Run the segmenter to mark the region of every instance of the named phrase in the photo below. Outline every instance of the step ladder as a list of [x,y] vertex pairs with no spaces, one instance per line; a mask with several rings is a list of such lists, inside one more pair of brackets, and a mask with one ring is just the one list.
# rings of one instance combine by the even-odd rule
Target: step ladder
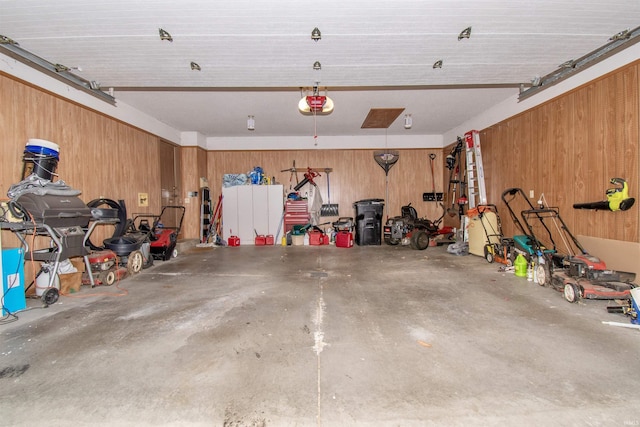
[[479,133],[476,129],[465,133],[466,149],[467,184],[469,195],[468,202],[470,208],[474,208],[480,205],[487,204],[487,200],[484,173],[481,150]]

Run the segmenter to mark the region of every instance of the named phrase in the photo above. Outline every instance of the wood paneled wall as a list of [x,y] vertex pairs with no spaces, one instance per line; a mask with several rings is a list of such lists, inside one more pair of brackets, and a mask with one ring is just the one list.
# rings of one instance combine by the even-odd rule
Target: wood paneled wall
[[[221,191],[223,175],[227,173],[249,173],[255,166],[260,166],[268,176],[275,177],[276,181],[284,185],[287,192],[296,185],[295,177],[289,172],[280,172],[292,167],[294,159],[298,171],[298,180],[302,180],[307,167],[320,169],[329,168],[333,169],[329,176],[330,182],[330,203],[339,205],[339,216],[355,217],[354,202],[367,199],[385,199],[386,191],[386,178],[384,170],[377,164],[373,156],[374,150],[300,150],[295,151],[212,151],[208,153],[208,175],[212,190],[212,199],[216,200]],[[442,149],[413,149],[400,151],[398,162],[390,170],[388,176],[388,197],[385,215],[394,216],[399,215],[401,206],[411,202],[420,215],[434,220],[442,214],[442,209],[436,203],[423,201],[422,193],[433,191],[434,182],[432,178],[429,155],[436,154],[434,166],[435,188],[437,192],[443,192],[443,164]],[[324,202],[328,204],[327,183],[327,176],[323,173],[315,179]],[[336,218],[327,217],[325,221],[332,221]],[[300,191],[304,192],[307,187],[303,187]]]
[[[639,155],[638,151],[640,110],[639,83],[639,65],[635,63],[532,109],[481,131],[481,140],[489,202],[498,205],[506,235],[512,235],[516,230],[501,197],[502,192],[509,187],[521,187],[528,196],[532,189],[535,197],[530,201],[535,205],[542,192],[548,205],[558,207],[573,234],[639,243],[639,204],[627,211],[573,210],[573,204],[606,200],[606,190],[613,187],[608,181],[616,176],[628,181],[631,197],[639,197]],[[515,205],[515,209],[518,214],[525,206]]]
[[182,175],[182,187],[185,193],[194,192],[198,192],[198,197],[193,197],[185,198],[188,202],[184,203],[185,209],[185,217],[180,238],[198,238],[200,230],[200,202],[201,198],[200,189],[200,177],[207,177],[207,151],[199,147],[183,147],[181,151]]
[[[500,196],[507,187],[521,187],[527,194],[533,189],[535,202],[542,192],[549,205],[558,206],[574,234],[640,243],[640,202],[627,212],[573,210],[573,203],[605,200],[610,178],[619,177],[628,180],[632,197],[639,197],[638,152],[640,109],[639,64],[635,63],[534,108],[481,131],[481,137],[489,202],[498,205],[506,235],[512,235],[515,230]],[[99,197],[125,200],[129,212],[156,213],[161,209],[159,170],[159,138],[136,128],[55,96],[0,73],[0,133],[3,147],[0,174],[0,197],[5,196],[9,186],[19,180],[22,169],[22,152],[29,137],[53,141],[61,146],[61,159],[58,170],[61,179],[82,192],[81,198],[86,202]],[[300,180],[306,167],[331,168],[331,202],[340,205],[340,216],[354,216],[354,201],[372,198],[385,199],[385,174],[373,157],[374,150],[208,151],[198,148],[184,147],[179,150],[183,174],[179,177],[183,193],[199,190],[199,176],[208,177],[214,203],[221,191],[223,173],[247,173],[257,165],[287,188],[295,186],[295,180],[290,183],[290,173],[280,171],[291,167],[295,159]],[[386,216],[399,215],[401,206],[410,202],[415,206],[420,216],[436,219],[443,213],[438,203],[422,201],[422,193],[432,191],[447,192],[448,176],[444,157],[451,149],[401,149],[399,161],[389,172]],[[183,228],[182,238],[197,238],[199,234],[199,198],[189,202]],[[328,201],[325,174],[316,180],[324,200]],[[140,192],[149,194],[149,207],[138,207],[137,197]],[[436,153],[434,176],[432,180],[429,156]],[[457,225],[446,215],[448,225]]]
[[[60,160],[57,171],[59,177],[71,187],[82,191],[80,197],[85,203],[100,197],[125,201],[130,217],[132,212],[155,213],[160,211],[160,194],[158,146],[158,138],[150,134],[0,74],[0,136],[2,140],[2,154],[0,174],[0,198],[6,198],[7,191],[11,185],[20,181],[22,170],[22,156],[26,142],[31,138],[45,139],[60,145]],[[138,193],[147,193],[149,197],[149,207],[138,207]],[[10,245],[14,237],[8,232],[3,232],[3,245]]]

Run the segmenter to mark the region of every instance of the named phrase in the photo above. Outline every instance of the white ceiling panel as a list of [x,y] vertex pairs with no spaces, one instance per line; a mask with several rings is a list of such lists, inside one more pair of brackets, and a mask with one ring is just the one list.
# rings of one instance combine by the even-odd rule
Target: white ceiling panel
[[[441,134],[517,92],[519,84],[529,84],[534,77],[549,74],[566,61],[576,59],[608,43],[610,37],[626,29],[635,29],[640,23],[640,2],[636,0],[465,0],[326,0],[314,2],[296,0],[234,1],[208,0],[164,1],[105,0],[98,2],[75,0],[0,0],[0,34],[18,42],[20,47],[50,62],[83,69],[72,71],[84,79],[99,82],[103,88],[114,88],[117,100],[133,106],[182,131],[198,131],[207,136],[235,136],[246,133],[246,115],[255,114],[258,125],[254,135],[308,135],[308,118],[296,112],[301,87],[326,86],[337,107],[331,115],[321,118],[325,134],[338,135],[361,134],[359,126],[371,107],[404,107],[413,114],[416,133]],[[322,31],[322,39],[314,43],[309,34],[315,26]],[[159,27],[172,34],[173,42],[159,40]],[[459,33],[471,26],[471,38],[458,40]],[[323,64],[320,72],[311,69],[315,60]],[[198,72],[190,69],[192,60],[202,68]],[[432,68],[437,60],[444,62],[442,68]]]

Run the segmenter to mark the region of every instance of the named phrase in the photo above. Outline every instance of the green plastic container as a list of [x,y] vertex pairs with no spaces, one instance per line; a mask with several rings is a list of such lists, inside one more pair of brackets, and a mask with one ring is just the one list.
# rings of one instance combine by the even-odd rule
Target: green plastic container
[[515,275],[519,277],[526,277],[527,275],[527,270],[528,264],[526,259],[522,254],[518,254],[514,262],[515,271]]

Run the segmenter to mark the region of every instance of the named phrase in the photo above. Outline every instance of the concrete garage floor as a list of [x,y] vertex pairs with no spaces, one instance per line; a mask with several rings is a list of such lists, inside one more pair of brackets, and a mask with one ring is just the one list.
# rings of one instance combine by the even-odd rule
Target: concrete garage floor
[[565,302],[561,294],[506,273],[479,257],[448,255],[445,245],[421,251],[383,245],[350,248],[322,247],[252,247],[195,249],[167,262],[160,262],[113,287],[84,288],[74,297],[63,297],[54,306],[20,313],[18,322],[0,326],[0,425],[20,426],[470,426],[640,426],[640,333],[636,330],[601,324],[602,320],[629,322],[625,316],[606,313],[606,301]]

